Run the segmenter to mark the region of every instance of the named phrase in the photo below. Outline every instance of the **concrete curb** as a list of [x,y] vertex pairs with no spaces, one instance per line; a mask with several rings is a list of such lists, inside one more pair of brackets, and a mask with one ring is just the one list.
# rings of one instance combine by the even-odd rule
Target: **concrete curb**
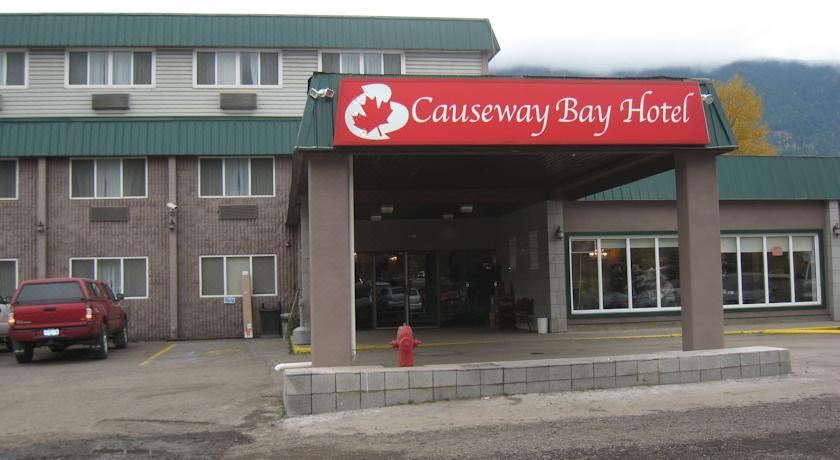
[[510,361],[426,366],[410,368],[385,368],[381,366],[287,369],[283,376],[283,397],[286,415],[293,416],[324,413],[444,400],[476,398],[490,396],[617,388],[635,386],[702,382],[789,374],[791,370],[790,352],[786,349],[770,347],[746,347],[714,350],[664,352],[651,354],[608,357]]

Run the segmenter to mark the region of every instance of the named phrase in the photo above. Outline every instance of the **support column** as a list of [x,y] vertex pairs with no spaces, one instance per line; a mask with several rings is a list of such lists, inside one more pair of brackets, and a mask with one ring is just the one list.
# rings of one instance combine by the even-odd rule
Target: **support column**
[[352,157],[348,155],[332,154],[312,155],[308,160],[308,198],[310,274],[309,306],[310,310],[312,361],[314,367],[333,366],[343,366],[352,364],[354,327],[353,320],[354,297],[353,290],[353,194]]
[[679,261],[682,316],[683,350],[691,350],[724,348],[720,246],[720,223],[715,155],[692,153],[674,153],[675,160],[679,245]]
[[[168,288],[170,321],[169,322],[169,336],[170,340],[177,340],[179,336],[178,277],[178,246],[177,209],[169,209],[167,206],[169,235],[168,236],[168,252],[169,284]],[[177,204],[177,168],[176,157],[168,157],[168,203]]]
[[567,322],[567,313],[566,272],[565,268],[566,260],[566,244],[564,228],[563,202],[550,200],[547,203],[547,222],[549,274],[549,293],[550,309],[549,332],[566,332],[568,327]]
[[[826,201],[826,214],[824,236],[823,244],[826,264],[824,268],[825,274],[824,278],[826,298],[824,302],[833,321],[840,321],[840,237],[834,235],[833,225],[840,225],[840,208],[837,201]],[[819,252],[816,257],[820,257]]]
[[45,278],[48,276],[47,271],[47,227],[48,223],[47,216],[47,201],[48,197],[47,184],[47,158],[38,158],[37,171],[37,187],[36,210],[37,219],[36,234],[36,273],[38,278]]

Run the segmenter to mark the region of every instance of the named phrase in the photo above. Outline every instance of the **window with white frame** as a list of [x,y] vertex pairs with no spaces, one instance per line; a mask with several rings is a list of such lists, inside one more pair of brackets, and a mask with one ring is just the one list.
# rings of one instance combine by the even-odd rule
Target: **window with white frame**
[[277,87],[281,85],[281,60],[279,51],[237,50],[202,51],[195,52],[195,85],[200,86],[234,86],[251,87],[262,86]]
[[125,158],[127,159],[71,159],[71,198],[145,198],[147,191],[147,164],[146,159]]
[[0,297],[10,297],[15,291],[18,283],[17,264],[17,259],[0,259]]
[[360,74],[375,74],[398,75],[402,73],[402,55],[398,53],[368,52],[359,51],[354,52],[321,52],[321,71],[329,73]]
[[234,157],[232,158],[199,158],[199,196],[204,197],[237,197],[260,196],[274,196],[275,192],[274,175],[274,158],[248,158]]
[[112,50],[98,50],[96,51],[68,51],[67,56],[67,82],[69,86],[149,86],[153,85],[154,61],[153,51]]
[[246,271],[251,274],[252,293],[256,296],[263,295],[276,295],[276,255],[237,255],[235,256],[201,256],[200,261],[200,280],[202,297],[226,296],[242,296],[241,282],[242,273]]
[[18,162],[14,159],[0,159],[0,200],[10,200],[17,199],[18,187]]
[[27,79],[27,68],[26,52],[22,51],[6,51],[0,50],[0,87],[22,87],[26,85]]
[[70,258],[70,276],[84,278],[101,280],[108,284],[115,294],[123,293],[126,298],[148,298],[148,259],[144,257],[121,257],[117,258],[103,257],[95,257],[93,258]]
[[[678,240],[673,236],[632,236],[576,237],[570,238],[570,277],[572,314],[662,310],[678,310],[681,306]],[[737,308],[803,305],[818,305],[821,301],[817,234],[801,234],[725,235],[721,237],[722,303],[725,308]]]

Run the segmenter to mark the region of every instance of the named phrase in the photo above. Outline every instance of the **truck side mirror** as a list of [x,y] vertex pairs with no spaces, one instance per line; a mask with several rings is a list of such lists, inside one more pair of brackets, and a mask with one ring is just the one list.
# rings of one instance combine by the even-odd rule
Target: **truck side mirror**
[[120,293],[116,294],[115,298],[117,301],[121,301],[125,299],[125,297],[123,293]]

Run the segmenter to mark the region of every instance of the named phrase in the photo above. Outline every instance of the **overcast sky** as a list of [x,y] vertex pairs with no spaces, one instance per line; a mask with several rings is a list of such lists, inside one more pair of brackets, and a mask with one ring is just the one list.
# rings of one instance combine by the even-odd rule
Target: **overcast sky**
[[712,67],[736,60],[765,58],[840,63],[840,5],[834,0],[761,1],[725,0],[682,1],[678,0],[600,0],[551,1],[517,0],[510,1],[404,0],[381,1],[367,0],[326,0],[310,1],[294,0],[146,0],[139,2],[88,0],[0,0],[0,12],[161,12],[206,13],[319,14],[489,18],[503,50],[492,60],[492,68],[497,70],[515,65],[536,65],[594,73],[676,65]]

